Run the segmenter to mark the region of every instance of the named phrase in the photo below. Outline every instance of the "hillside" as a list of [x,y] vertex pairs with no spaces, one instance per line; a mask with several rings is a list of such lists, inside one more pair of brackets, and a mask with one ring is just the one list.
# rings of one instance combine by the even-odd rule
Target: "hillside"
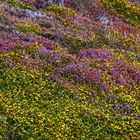
[[71,0],[65,0],[64,6],[52,4],[52,5],[42,0],[35,0],[31,1],[23,0],[0,0],[0,140],[127,140],[140,140],[140,46],[140,7],[139,0],[128,1],[126,0],[94,0],[80,1],[76,2]]

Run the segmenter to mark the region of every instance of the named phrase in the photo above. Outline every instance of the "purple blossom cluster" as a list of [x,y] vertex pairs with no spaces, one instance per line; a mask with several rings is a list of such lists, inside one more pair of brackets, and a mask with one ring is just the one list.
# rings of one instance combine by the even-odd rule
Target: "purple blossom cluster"
[[30,45],[34,45],[33,44],[32,42],[23,41],[21,44],[22,47],[26,47]]
[[7,62],[10,68],[12,68],[14,66],[13,61],[11,58],[6,58],[6,62]]
[[41,46],[38,51],[40,55],[41,54],[43,56],[48,56],[51,52],[51,50],[49,49],[44,48],[46,47]]
[[110,60],[114,59],[111,53],[108,49],[103,49],[99,50],[91,49],[84,49],[86,50],[81,50],[78,55],[79,58],[86,58],[101,59],[105,59]]
[[132,110],[132,104],[130,103],[123,103],[119,102],[112,105],[112,106],[115,112],[118,112],[116,113],[120,114],[124,116],[127,116],[131,114]]
[[9,41],[5,41],[2,39],[0,39],[0,52],[4,53],[9,51],[15,48],[16,47],[14,43],[12,41],[8,40]]
[[71,70],[82,69],[86,69],[84,70],[88,69],[89,65],[84,62],[79,62],[77,63],[71,63],[67,65],[66,65],[65,69],[67,70]]

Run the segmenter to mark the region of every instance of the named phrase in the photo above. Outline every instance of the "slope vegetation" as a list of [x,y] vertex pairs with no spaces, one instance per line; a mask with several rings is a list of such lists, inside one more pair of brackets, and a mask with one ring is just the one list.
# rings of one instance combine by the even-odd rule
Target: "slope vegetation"
[[[131,7],[134,11],[130,11],[130,15],[127,15],[126,8],[129,4],[124,1],[98,1],[98,6],[105,5],[106,11],[106,15],[99,15],[98,20],[92,19],[67,7],[61,7],[56,5],[37,9],[32,2],[27,3],[23,1],[4,0],[0,2],[0,140],[81,140],[112,140],[139,139],[140,113],[140,58],[140,51],[139,8]],[[120,15],[124,14],[124,17],[110,13],[107,9],[112,9],[116,11],[116,6],[121,8],[117,8],[117,13]],[[126,24],[127,16],[132,24]],[[136,19],[133,14],[137,15]]]

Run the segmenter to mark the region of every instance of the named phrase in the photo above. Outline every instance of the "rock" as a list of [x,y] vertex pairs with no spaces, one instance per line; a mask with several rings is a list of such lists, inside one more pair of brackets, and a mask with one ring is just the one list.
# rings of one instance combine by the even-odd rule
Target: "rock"
[[108,17],[104,16],[100,16],[102,17],[99,17],[100,22],[104,25],[106,25],[110,22],[109,21]]

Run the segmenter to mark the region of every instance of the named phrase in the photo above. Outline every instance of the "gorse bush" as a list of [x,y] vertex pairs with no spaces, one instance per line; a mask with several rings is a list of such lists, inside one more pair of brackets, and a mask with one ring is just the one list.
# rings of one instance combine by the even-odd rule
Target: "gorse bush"
[[20,24],[22,25],[17,25],[17,30],[19,30],[19,31],[24,33],[28,32],[32,32],[37,34],[40,35],[43,33],[43,29],[42,28],[41,29],[39,25],[35,24],[31,25],[33,24],[22,24],[24,25]]
[[63,16],[61,15],[75,16],[76,16],[76,12],[73,10],[69,8],[59,7],[61,6],[53,5],[55,6],[51,6],[45,9],[45,11],[52,12],[53,12],[57,15],[59,16],[59,15]]
[[8,4],[13,7],[19,7],[23,9],[27,9],[34,10],[36,9],[30,5],[29,6],[29,2],[28,4],[21,2],[23,1],[17,2],[14,0],[7,0]]
[[[89,95],[83,95],[83,97],[78,96],[74,94],[74,93],[63,87],[44,79],[45,77],[41,73],[35,72],[30,72],[20,67],[18,68],[7,69],[1,76],[1,95],[1,115],[1,128],[3,128],[1,132],[1,137],[5,136],[5,138],[10,139],[40,139],[38,140],[47,139],[70,139],[74,138],[79,139],[87,139],[94,138],[92,139],[101,138],[109,138],[107,137],[114,138],[138,138],[136,134],[138,130],[139,121],[134,121],[129,118],[119,116],[107,111],[103,113],[100,109],[96,108],[96,102],[86,104],[86,99]],[[131,125],[127,124],[127,120],[131,121]],[[129,100],[127,97],[124,99]],[[130,133],[134,131],[136,133]],[[76,100],[80,100],[77,102]]]

